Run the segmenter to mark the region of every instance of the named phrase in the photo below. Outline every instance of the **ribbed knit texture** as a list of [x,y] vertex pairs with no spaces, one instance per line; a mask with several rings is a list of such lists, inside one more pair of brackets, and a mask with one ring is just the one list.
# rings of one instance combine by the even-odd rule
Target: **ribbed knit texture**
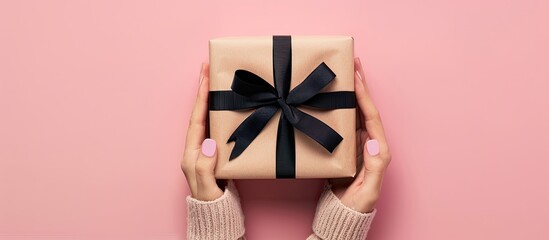
[[366,238],[369,228],[377,211],[375,208],[372,212],[366,213],[362,213],[345,206],[333,192],[330,185],[327,184],[318,202],[315,216],[313,222],[313,230],[314,234],[308,237],[307,240],[362,240]]
[[[214,240],[221,239],[225,240],[246,239],[244,235],[244,216],[241,209],[239,196],[233,181],[230,179],[224,193],[220,198],[212,201],[200,201],[195,199],[190,196],[187,197],[188,211],[188,219],[187,238],[193,240]],[[330,185],[326,184],[318,202],[315,216],[313,222],[313,233],[306,240],[363,240],[367,235],[369,229],[377,210],[375,209],[369,213],[362,213],[345,206],[333,192]]]
[[231,240],[242,239],[245,232],[244,223],[244,216],[241,209],[239,195],[233,181],[229,180],[223,195],[217,199],[210,201],[201,201],[187,195],[188,222],[187,235],[187,239],[194,240]]

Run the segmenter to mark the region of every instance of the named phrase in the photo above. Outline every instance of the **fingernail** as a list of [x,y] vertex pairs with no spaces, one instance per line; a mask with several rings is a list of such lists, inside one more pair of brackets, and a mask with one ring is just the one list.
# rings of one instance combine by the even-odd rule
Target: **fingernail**
[[215,140],[207,138],[207,139],[204,140],[201,147],[201,150],[204,155],[208,157],[212,157],[215,155],[216,149],[216,144]]
[[363,80],[361,75],[360,74],[358,70],[356,71],[355,71],[357,75],[361,81]]
[[361,70],[362,66],[361,61],[359,57],[356,57],[355,67],[355,71],[360,80],[364,80],[363,79],[359,71],[360,68]]
[[374,156],[378,154],[379,154],[379,142],[375,139],[371,139],[366,142],[368,153],[369,155]]
[[201,84],[204,77],[204,71],[205,65],[206,64],[202,63],[201,68],[199,82],[199,84]]

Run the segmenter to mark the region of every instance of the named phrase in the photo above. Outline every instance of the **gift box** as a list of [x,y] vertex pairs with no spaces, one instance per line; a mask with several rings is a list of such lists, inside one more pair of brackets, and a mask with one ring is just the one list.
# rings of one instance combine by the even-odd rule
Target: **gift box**
[[209,40],[210,74],[209,111],[209,134],[217,143],[218,154],[215,177],[221,179],[321,178],[353,177],[356,172],[356,102],[354,92],[354,71],[353,38],[348,36],[278,36],[230,37],[218,38]]

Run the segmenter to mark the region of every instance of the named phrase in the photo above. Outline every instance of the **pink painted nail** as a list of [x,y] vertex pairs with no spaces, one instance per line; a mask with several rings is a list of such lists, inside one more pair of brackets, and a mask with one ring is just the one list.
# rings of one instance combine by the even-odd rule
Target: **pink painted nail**
[[199,84],[200,86],[204,78],[205,72],[204,74],[205,67],[205,63],[202,63],[201,68],[199,82]]
[[201,150],[204,155],[208,157],[212,157],[215,155],[216,149],[216,144],[215,140],[207,138],[207,139],[204,140],[201,147]]
[[369,155],[374,156],[378,154],[379,154],[379,142],[377,140],[373,139],[371,139],[366,142],[368,153]]
[[357,75],[360,80],[363,80],[362,76],[361,76],[359,71],[357,71],[359,70],[355,71]]

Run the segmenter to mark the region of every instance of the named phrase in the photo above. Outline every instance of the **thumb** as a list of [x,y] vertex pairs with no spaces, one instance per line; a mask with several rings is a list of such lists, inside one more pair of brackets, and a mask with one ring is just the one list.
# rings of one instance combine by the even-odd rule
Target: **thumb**
[[215,140],[207,138],[203,142],[201,146],[201,152],[199,156],[195,165],[195,169],[197,186],[197,199],[207,201],[214,200],[222,195],[223,193],[216,183],[214,172],[217,160],[217,148]]
[[369,139],[364,146],[364,162],[363,166],[364,170],[364,185],[365,190],[373,191],[380,190],[383,179],[383,161],[379,157],[380,148],[379,143],[376,139]]

